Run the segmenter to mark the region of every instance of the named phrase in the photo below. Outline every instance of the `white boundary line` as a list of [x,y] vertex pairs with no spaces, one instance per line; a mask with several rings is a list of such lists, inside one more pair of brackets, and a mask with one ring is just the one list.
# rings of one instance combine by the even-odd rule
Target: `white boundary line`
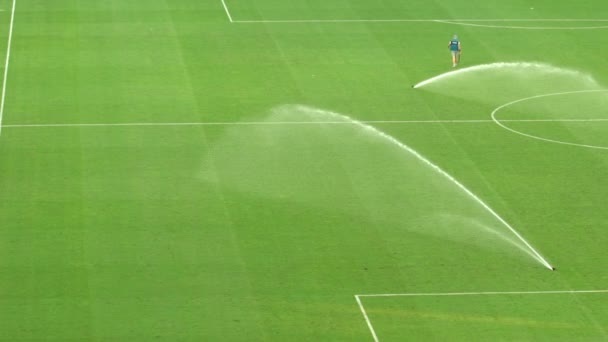
[[[283,20],[279,19],[275,20],[236,20],[231,22],[238,23],[359,23],[372,23],[395,22],[414,23],[421,22],[458,24],[455,22],[460,22],[464,23],[469,22],[608,22],[608,19],[507,19],[503,18],[499,19],[452,19],[446,18],[448,19],[303,19]],[[593,28],[604,28],[602,27],[590,27]]]
[[231,23],[233,23],[234,22],[227,6],[225,2],[225,0],[221,0],[223,6],[230,22]]
[[361,298],[366,297],[420,297],[424,296],[428,297],[453,296],[499,295],[533,295],[568,294],[599,294],[608,293],[608,289],[604,290],[566,290],[544,291],[508,291],[502,292],[498,291],[486,292],[458,292],[436,293],[412,293],[390,294],[362,294],[354,296],[366,322],[369,330],[372,335],[374,342],[380,342],[379,338],[367,313],[362,302]]
[[466,292],[422,293],[407,293],[385,294],[363,294],[355,295],[355,297],[404,297],[427,296],[460,296],[483,295],[523,295],[546,294],[566,294],[589,293],[608,293],[608,289],[603,289],[599,290],[562,290],[540,291],[496,291],[474,292]]
[[[144,127],[167,126],[272,126],[316,125],[324,124],[335,125],[352,125],[355,123],[340,121],[244,121],[242,122],[160,122],[156,123],[152,122],[112,123],[78,123],[72,124],[68,123],[48,124],[14,124],[4,125],[3,128],[42,128],[97,127]],[[358,121],[366,124],[456,124],[495,123],[495,120],[487,119],[463,119],[461,120],[382,120]],[[555,122],[608,122],[608,118],[599,118],[597,119],[512,119],[500,120],[500,122],[525,122],[532,123]]]
[[608,28],[608,26],[579,26],[581,27],[573,26],[562,26],[564,27],[556,26],[516,26],[496,25],[492,25],[482,24],[467,22],[460,22],[452,20],[436,20],[435,22],[453,25],[470,26],[474,27],[493,28],[513,29],[536,30],[582,30],[599,29],[603,29]]
[[14,21],[14,17],[16,5],[16,0],[13,0],[11,14],[8,39],[6,56],[4,74],[3,78],[2,91],[0,102],[0,136],[2,131],[2,123],[5,104],[6,88],[8,75],[10,56],[12,40],[12,36]]
[[379,340],[371,322],[366,312],[359,295],[355,295],[355,298],[362,313],[369,329],[373,337],[374,341],[375,342],[379,342]]

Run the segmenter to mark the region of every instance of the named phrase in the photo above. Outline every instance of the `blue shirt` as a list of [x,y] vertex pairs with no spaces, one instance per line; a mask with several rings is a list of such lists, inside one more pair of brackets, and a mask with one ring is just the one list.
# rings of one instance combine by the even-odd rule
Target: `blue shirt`
[[451,51],[459,51],[459,44],[460,44],[459,40],[455,39],[454,39],[450,41],[450,45],[449,47]]

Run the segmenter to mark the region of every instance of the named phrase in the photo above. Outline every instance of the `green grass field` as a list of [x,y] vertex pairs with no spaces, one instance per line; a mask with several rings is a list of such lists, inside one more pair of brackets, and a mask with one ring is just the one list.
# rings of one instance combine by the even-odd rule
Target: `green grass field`
[[[608,194],[608,5],[605,1],[451,0],[161,0],[51,1],[17,0],[13,18],[13,0],[0,0],[0,59],[5,80],[0,141],[0,341],[608,341],[608,212],[605,201]],[[461,65],[453,69],[446,42],[456,33],[464,45]],[[444,76],[416,89],[411,86],[439,75]],[[558,270],[550,272],[531,248]],[[530,244],[518,239],[507,224]]]

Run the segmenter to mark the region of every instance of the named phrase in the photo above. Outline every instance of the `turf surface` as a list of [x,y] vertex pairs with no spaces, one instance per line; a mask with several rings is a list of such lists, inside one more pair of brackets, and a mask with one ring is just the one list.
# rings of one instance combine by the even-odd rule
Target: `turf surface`
[[[608,41],[605,28],[575,29],[608,25],[601,21],[502,21],[497,19],[608,19],[608,5],[601,1],[331,1],[226,0],[232,24],[221,1],[166,0],[52,1],[17,0],[0,149],[0,340],[15,341],[374,341],[354,294],[510,291],[607,290],[606,223],[608,150],[553,143],[511,133],[490,120],[490,113],[501,104],[537,95],[582,90],[602,90],[608,79],[605,63]],[[363,302],[379,341],[427,340],[592,341],[608,338],[608,293],[448,297],[364,297]],[[539,98],[509,106],[498,115],[510,127],[530,135],[575,144],[608,147],[606,121],[520,121],[528,119],[606,119],[606,91]],[[464,53],[459,69],[497,62],[536,62],[560,69],[550,73],[546,67],[473,72],[412,90],[413,84],[452,70],[446,44],[455,32],[462,38]],[[459,181],[517,229],[559,271],[549,272],[486,210],[453,183],[389,138],[414,149]],[[12,1],[0,0],[0,51],[6,51]],[[495,19],[481,22],[347,21],[372,19]],[[462,26],[462,22],[493,26],[562,27],[548,30]],[[141,125],[136,123],[224,123],[187,125]],[[129,124],[120,126],[73,126],[69,124]]]

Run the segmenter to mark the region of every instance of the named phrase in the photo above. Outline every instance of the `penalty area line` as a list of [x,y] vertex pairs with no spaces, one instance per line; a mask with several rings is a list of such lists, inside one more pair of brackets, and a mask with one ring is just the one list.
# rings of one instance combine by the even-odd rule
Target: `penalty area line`
[[228,18],[231,24],[232,23],[234,22],[231,15],[227,5],[225,1],[226,0],[221,0],[223,7]]
[[583,294],[604,293],[608,293],[608,289],[601,289],[599,290],[560,290],[538,291],[497,291],[475,292],[466,292],[422,293],[406,293],[384,294],[362,294],[356,295],[357,298],[362,297],[404,297],[427,296],[463,296],[486,295],[528,295],[551,294]]
[[360,298],[362,296],[358,295],[354,295],[357,302],[361,312],[371,333],[374,340],[374,342],[379,342],[377,335],[369,317]]
[[5,105],[7,82],[9,66],[11,49],[13,28],[14,24],[15,11],[16,5],[16,0],[13,0],[11,14],[9,30],[7,47],[4,73],[2,85],[2,89],[0,101],[0,136],[2,131],[2,124]]
[[291,19],[247,20],[236,20],[230,22],[239,23],[322,23],[389,23],[393,22],[398,23],[425,23],[458,22],[530,22],[601,22],[607,22],[608,19],[578,19],[568,18],[560,19],[556,18],[542,19],[517,19],[499,18],[477,19],[451,19],[446,19]]
[[422,297],[459,296],[502,295],[535,295],[568,294],[599,294],[608,293],[608,289],[603,289],[601,290],[562,290],[540,291],[497,291],[475,292],[455,292],[433,293],[412,293],[390,294],[359,294],[354,296],[370,332],[373,338],[374,342],[380,342],[380,341],[362,301],[362,298],[381,297]]

